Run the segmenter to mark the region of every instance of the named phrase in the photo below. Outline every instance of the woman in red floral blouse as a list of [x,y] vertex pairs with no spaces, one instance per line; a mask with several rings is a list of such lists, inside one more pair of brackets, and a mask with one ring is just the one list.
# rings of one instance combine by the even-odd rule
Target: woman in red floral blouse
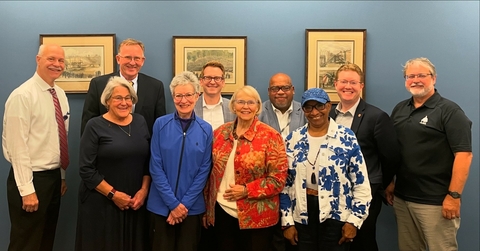
[[262,108],[259,94],[252,86],[244,86],[236,91],[233,95],[229,105],[230,110],[237,116],[236,121],[225,123],[214,131],[213,154],[212,159],[213,167],[205,191],[207,212],[204,218],[204,226],[214,226],[218,250],[269,250],[272,236],[272,227],[279,221],[279,194],[282,190],[286,180],[288,164],[283,140],[280,134],[269,126],[259,121],[257,117]]

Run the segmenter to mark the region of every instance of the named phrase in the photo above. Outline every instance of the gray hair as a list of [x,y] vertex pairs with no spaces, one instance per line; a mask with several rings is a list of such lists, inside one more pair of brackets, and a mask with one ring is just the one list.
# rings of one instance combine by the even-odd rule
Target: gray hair
[[138,98],[135,92],[135,91],[131,85],[127,80],[123,78],[118,76],[115,76],[110,78],[101,96],[100,100],[103,106],[104,105],[108,111],[108,106],[107,102],[112,96],[114,89],[119,86],[127,88],[129,91],[129,95],[131,96],[132,102],[133,104],[137,104]]
[[195,93],[199,93],[200,89],[200,86],[199,81],[197,77],[194,73],[188,71],[184,71],[175,76],[172,80],[169,87],[172,95],[174,95],[174,90],[177,86],[182,85],[188,85],[188,84],[192,85],[195,91]]
[[404,77],[406,74],[407,68],[413,65],[421,65],[425,67],[429,68],[430,72],[433,76],[436,76],[436,71],[435,67],[428,58],[422,57],[418,58],[414,58],[407,61],[403,67],[403,71]]

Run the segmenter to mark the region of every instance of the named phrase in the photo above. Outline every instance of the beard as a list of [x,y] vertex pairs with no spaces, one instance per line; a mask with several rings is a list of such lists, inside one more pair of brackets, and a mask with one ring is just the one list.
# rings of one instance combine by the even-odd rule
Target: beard
[[406,89],[411,93],[414,98],[420,98],[424,97],[430,93],[433,89],[434,87],[432,84],[430,87],[425,87],[424,85],[422,89],[415,88],[411,88],[413,87],[411,86]]

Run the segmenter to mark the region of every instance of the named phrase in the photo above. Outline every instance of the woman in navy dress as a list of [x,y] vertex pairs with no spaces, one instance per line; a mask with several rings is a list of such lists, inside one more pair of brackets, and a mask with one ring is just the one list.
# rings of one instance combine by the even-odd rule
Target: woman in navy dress
[[138,101],[134,90],[126,80],[120,77],[111,77],[101,97],[101,103],[107,107],[107,113],[88,121],[80,142],[79,170],[82,181],[79,188],[77,228],[75,250],[118,251],[148,250],[148,231],[146,210],[143,205],[147,196],[151,178],[148,169],[150,153],[149,148],[150,135],[144,118],[138,114],[132,114],[132,106]]

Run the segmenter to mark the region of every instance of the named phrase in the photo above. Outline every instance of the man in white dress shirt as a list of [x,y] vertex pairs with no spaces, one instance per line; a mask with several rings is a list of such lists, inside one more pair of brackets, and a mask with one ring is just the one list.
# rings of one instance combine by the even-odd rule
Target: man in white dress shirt
[[[7,195],[10,219],[11,225],[9,251],[52,250],[60,206],[61,197],[67,190],[65,179],[65,170],[68,165],[68,150],[67,159],[63,158],[65,152],[60,151],[59,125],[57,124],[55,103],[57,98],[61,110],[58,117],[65,122],[61,124],[68,133],[69,111],[69,105],[64,91],[55,84],[55,80],[61,76],[65,68],[65,57],[64,50],[59,45],[41,45],[36,57],[37,67],[35,74],[12,92],[6,102],[3,124],[2,142],[3,152],[6,160],[10,162],[12,167],[7,180]],[[60,162],[61,156],[64,163]]]

